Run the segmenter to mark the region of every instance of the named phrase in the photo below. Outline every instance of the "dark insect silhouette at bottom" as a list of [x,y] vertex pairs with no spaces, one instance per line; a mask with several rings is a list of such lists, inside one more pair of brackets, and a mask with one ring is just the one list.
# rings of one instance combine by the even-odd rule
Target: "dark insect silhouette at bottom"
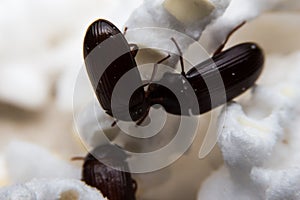
[[126,160],[128,156],[126,155],[124,151],[117,150],[118,147],[108,144],[97,147],[90,152],[85,158],[79,157],[75,157],[71,160],[84,160],[82,171],[82,181],[91,186],[96,188],[106,197],[110,200],[135,200],[135,193],[137,189],[137,184],[135,180],[131,176],[128,165]]

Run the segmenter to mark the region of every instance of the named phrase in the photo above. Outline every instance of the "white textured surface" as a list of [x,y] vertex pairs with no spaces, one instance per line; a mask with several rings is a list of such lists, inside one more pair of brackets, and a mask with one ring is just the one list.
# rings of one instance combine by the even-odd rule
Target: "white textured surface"
[[[297,8],[290,5],[298,6],[300,8],[299,4],[294,3],[294,0],[287,0],[289,1],[281,0],[232,0],[228,7],[223,15],[218,18],[214,23],[210,24],[204,32],[204,37],[201,38],[201,42],[204,46],[206,50],[210,53],[214,52],[223,41],[224,41],[228,34],[230,32],[236,27],[245,21],[250,21],[258,17],[265,12],[276,10],[280,8],[281,11],[287,11],[291,9],[295,9]],[[282,5],[288,5],[285,7]]]
[[92,0],[88,2],[80,0],[75,2],[70,0],[57,1],[20,0],[0,1],[0,24],[1,28],[0,39],[1,46],[0,51],[0,102],[8,103],[26,110],[40,111],[47,104],[50,99],[53,87],[57,95],[57,105],[64,111],[72,111],[72,93],[77,73],[83,62],[82,49],[82,43],[84,31],[89,23],[98,18],[106,18],[113,21],[119,28],[123,24],[129,14],[139,3],[137,0],[125,1],[116,0],[111,2],[104,0]]
[[5,149],[5,159],[4,159],[9,179],[11,183],[19,183],[29,181],[34,178],[67,178],[80,179],[81,175],[81,169],[71,164],[71,159],[69,162],[65,161],[54,154],[50,152],[44,148],[37,145],[25,142],[18,141],[14,141],[9,144]]
[[[300,93],[297,87],[300,83],[298,76],[300,72],[300,51],[291,55],[283,57],[271,56],[269,61],[267,61],[267,68],[261,81],[266,85],[256,87],[249,100],[241,104],[233,103],[221,114],[226,115],[227,119],[225,123],[219,125],[224,128],[218,142],[223,154],[225,165],[206,180],[200,190],[198,199],[219,199],[219,195],[215,191],[217,188],[222,191],[223,199],[268,199],[272,200],[287,199],[299,199],[299,187],[300,177],[299,170],[300,166],[299,157],[300,136],[299,135],[299,112],[298,103],[300,99]],[[286,69],[282,73],[282,68]]]
[[[166,52],[175,52],[174,43],[170,40],[173,36],[179,45],[182,52],[186,51],[188,47],[199,39],[205,27],[215,19],[222,15],[230,2],[229,0],[215,1],[211,1],[211,3],[214,8],[213,11],[206,7],[199,7],[199,12],[204,12],[209,14],[189,23],[178,20],[173,14],[177,12],[171,14],[164,6],[164,0],[145,0],[141,6],[134,10],[125,24],[128,29],[128,34],[125,35],[129,42],[136,43],[140,48],[152,47],[151,51],[149,50],[145,53],[138,53],[137,60],[142,63],[150,60],[154,63],[162,58],[166,56]],[[165,62],[171,67],[175,67],[178,60],[178,56],[170,56],[172,57]],[[185,7],[181,7],[181,12],[189,13],[189,6]],[[190,0],[185,3],[189,4]],[[163,50],[163,53],[158,50]],[[149,37],[145,37],[146,34]],[[201,1],[206,2],[206,0]]]
[[32,181],[7,187],[1,188],[0,191],[0,196],[1,200],[51,200],[55,199],[64,200],[105,200],[101,193],[96,189],[86,185],[86,184],[78,180],[72,179],[34,179]]

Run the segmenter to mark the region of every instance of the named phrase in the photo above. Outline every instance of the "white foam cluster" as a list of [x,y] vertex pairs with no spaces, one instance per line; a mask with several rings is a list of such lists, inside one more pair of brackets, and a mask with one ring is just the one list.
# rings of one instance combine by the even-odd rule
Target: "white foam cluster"
[[[69,1],[44,1],[42,2],[34,0],[23,2],[16,0],[10,1],[1,1],[0,24],[2,30],[0,34],[0,41],[1,45],[0,52],[1,56],[0,65],[0,101],[29,110],[39,110],[46,106],[50,97],[50,93],[54,83],[53,78],[58,74],[62,72],[64,67],[67,66],[73,67],[75,56],[70,59],[70,55],[76,55],[76,48],[69,46],[69,41],[75,41],[73,45],[76,45],[76,35],[71,34],[75,27],[73,19],[65,16],[66,8],[70,7],[72,11],[79,5]],[[80,63],[80,53],[76,64]]]
[[80,179],[81,175],[81,169],[64,160],[58,156],[46,149],[40,146],[33,144],[21,141],[13,141],[5,147],[4,156],[4,162],[6,167],[7,175],[11,183],[19,183],[29,181],[34,178],[61,178]]
[[[231,0],[222,0],[218,1],[210,0],[189,0],[185,1],[173,0],[145,0],[130,16],[125,25],[128,29],[128,34],[125,35],[129,42],[137,44],[141,48],[151,48],[151,50],[138,54],[137,59],[140,63],[146,62],[150,60],[153,63],[161,59],[168,52],[174,52],[174,43],[170,40],[173,36],[183,52],[193,43],[197,41],[208,24],[212,23],[212,21],[221,16],[225,11]],[[169,64],[169,66],[174,67],[179,58],[172,56],[171,58],[164,62]],[[163,56],[161,51],[161,49],[163,52]]]
[[125,1],[117,0],[111,2],[92,0],[88,2],[81,0],[75,2],[70,0],[54,1],[46,0],[42,1],[34,0],[22,1],[18,0],[0,1],[0,24],[1,28],[0,37],[0,53],[1,57],[0,62],[0,101],[26,110],[35,111],[39,111],[46,107],[53,98],[53,90],[56,95],[55,97],[56,105],[64,111],[72,111],[72,101],[74,86],[79,70],[83,63],[82,43],[84,34],[87,27],[91,22],[99,18],[106,18],[114,22],[119,27],[125,22],[124,16],[129,14],[139,1]]
[[[227,108],[223,110],[222,115],[226,115],[226,121],[219,125],[223,130],[218,140],[224,159],[226,165],[219,170],[205,181],[202,188],[199,193],[199,199],[218,199],[216,192],[217,185],[226,199],[255,199],[299,199],[299,187],[296,183],[300,181],[300,176],[299,147],[300,143],[298,131],[299,129],[299,121],[297,105],[300,100],[300,93],[298,87],[300,80],[296,77],[300,72],[300,52],[289,56],[283,57],[273,56],[267,62],[267,68],[261,81],[266,84],[262,86],[258,86],[253,90],[251,98],[244,103],[231,103]],[[282,73],[282,68],[286,69]]]
[[296,9],[300,9],[300,5],[296,1],[290,0],[254,0],[250,1],[246,0],[232,0],[225,12],[225,13],[208,26],[206,30],[205,30],[201,39],[201,43],[209,53],[213,53],[225,39],[230,32],[235,28],[244,22],[250,21],[254,19],[263,13],[270,11],[283,11]]
[[107,200],[97,189],[93,188],[78,180],[72,179],[34,179],[34,180],[24,183],[6,187],[0,189],[0,196],[2,200],[42,200],[48,199],[71,200]]

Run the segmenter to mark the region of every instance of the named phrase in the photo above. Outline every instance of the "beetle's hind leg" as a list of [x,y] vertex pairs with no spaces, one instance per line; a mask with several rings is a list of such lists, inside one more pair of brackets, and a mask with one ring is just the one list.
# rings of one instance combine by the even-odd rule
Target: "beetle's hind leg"
[[170,58],[170,54],[167,55],[167,56],[155,63],[153,69],[151,77],[149,81],[149,84],[153,81],[156,74],[157,73],[158,65],[159,64],[163,62],[169,58]]
[[154,64],[153,70],[151,76],[149,80],[144,80],[142,81],[143,83],[142,87],[145,87],[152,83],[157,72],[158,67],[158,63],[159,64],[163,62],[169,58],[171,57],[169,53],[168,55]]

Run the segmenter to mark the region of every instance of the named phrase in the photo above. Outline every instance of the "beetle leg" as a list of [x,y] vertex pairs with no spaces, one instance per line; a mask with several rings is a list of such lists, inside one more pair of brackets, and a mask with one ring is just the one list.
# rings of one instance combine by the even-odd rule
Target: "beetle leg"
[[154,65],[151,77],[149,81],[149,84],[153,81],[156,74],[157,73],[158,65],[159,64],[163,62],[169,58],[170,58],[170,54],[167,55],[167,56],[160,60],[156,63]]
[[142,117],[136,122],[136,126],[137,126],[141,125],[148,115],[149,113],[150,107],[149,107]]
[[243,21],[242,23],[237,26],[232,30],[231,30],[225,39],[225,40],[217,49],[213,54],[213,56],[214,56],[220,53],[221,51],[222,53],[222,51],[229,39],[235,31],[236,31],[243,26],[246,22],[247,21]]
[[72,161],[84,160],[86,158],[82,157],[72,157],[71,160]]
[[158,64],[159,64],[171,57],[169,53],[167,56],[160,60],[156,63],[154,65],[151,77],[150,77],[149,81],[145,80],[142,81],[143,83],[142,87],[145,87],[149,85],[154,79],[155,75],[157,72]]
[[186,75],[184,69],[184,65],[183,60],[182,53],[181,49],[180,49],[178,44],[174,38],[172,37],[171,39],[174,43],[178,51],[179,55],[180,62],[181,68],[181,76],[182,74],[185,78]]
[[112,122],[111,127],[113,127],[117,124],[118,120],[119,119],[115,119],[113,123]]
[[132,55],[134,58],[137,54],[139,49],[137,45],[135,44],[129,44],[131,56]]

